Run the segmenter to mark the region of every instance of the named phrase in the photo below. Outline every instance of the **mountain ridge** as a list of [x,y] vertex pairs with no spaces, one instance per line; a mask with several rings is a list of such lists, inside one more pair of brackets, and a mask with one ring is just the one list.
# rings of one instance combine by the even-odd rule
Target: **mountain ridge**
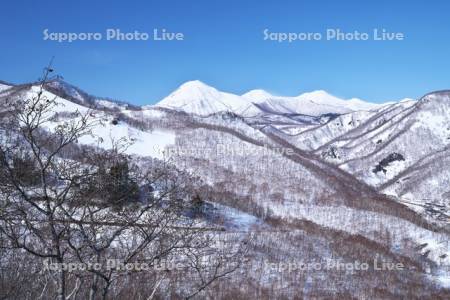
[[323,90],[318,90],[301,94],[297,96],[276,96],[262,89],[251,90],[241,95],[234,94],[221,91],[198,80],[192,80],[184,83],[173,92],[153,106],[162,107],[180,110],[198,115],[207,115],[223,111],[228,111],[245,116],[261,115],[268,112],[282,114],[299,114],[317,116],[329,113],[346,113],[354,111],[375,109],[385,105],[388,103],[373,103],[362,100],[358,98],[342,99],[330,94]]
[[[202,117],[180,109],[152,106],[143,107],[135,110],[100,99],[102,105],[94,106],[75,97],[66,98],[57,96],[58,105],[46,129],[52,131],[60,125],[78,118],[73,112],[89,113],[99,122],[91,130],[91,135],[79,139],[80,145],[110,149],[115,141],[125,139],[131,143],[125,152],[135,159],[168,160],[183,171],[191,172],[199,180],[207,184],[208,201],[221,204],[248,214],[244,219],[253,216],[264,222],[278,219],[284,222],[308,222],[365,239],[377,246],[385,244],[376,233],[386,231],[393,240],[385,245],[390,253],[410,255],[408,251],[430,260],[436,267],[435,277],[446,279],[450,274],[439,275],[450,263],[450,248],[440,242],[448,237],[445,200],[442,196],[447,195],[449,171],[440,165],[450,159],[450,152],[440,149],[448,146],[450,131],[442,126],[450,115],[450,102],[447,92],[428,93],[419,101],[399,102],[368,111],[353,111],[342,114],[321,115],[317,117],[269,111],[270,107],[291,111],[275,99],[255,105],[261,114],[253,117],[239,116],[234,113],[219,112]],[[223,103],[221,97],[234,97],[199,82],[192,82],[182,88],[194,91],[193,95],[201,99],[217,98],[223,107],[229,109],[228,103]],[[36,93],[38,88],[26,85],[4,92],[14,94],[19,99],[28,99]],[[402,239],[409,239],[416,245],[425,245],[417,251],[402,244]],[[385,157],[404,157],[404,161],[387,161]],[[47,90],[44,97],[52,99],[55,94]],[[439,198],[434,201],[423,199],[422,195]],[[289,148],[292,154],[275,151]],[[262,90],[253,95],[268,96]],[[217,213],[230,216],[220,208]],[[325,92],[319,91],[315,95],[326,96]],[[382,172],[373,171],[378,164]],[[57,85],[52,91],[65,88]],[[181,99],[189,103],[182,93]],[[321,103],[331,103],[325,99]]]

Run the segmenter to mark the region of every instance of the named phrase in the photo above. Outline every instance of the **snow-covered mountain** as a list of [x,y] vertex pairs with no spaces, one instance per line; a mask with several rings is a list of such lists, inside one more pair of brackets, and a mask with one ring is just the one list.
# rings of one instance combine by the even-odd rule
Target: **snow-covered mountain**
[[229,93],[222,92],[201,82],[201,81],[196,80],[184,83],[176,90],[168,96],[159,102],[156,106],[179,110],[198,115],[207,115],[223,111],[229,111],[239,113],[244,111],[251,105],[250,101],[245,101],[242,97]]
[[382,104],[377,104],[371,103],[355,98],[344,100],[334,96],[322,90],[305,93],[294,97],[287,97],[275,96],[263,90],[253,90],[241,96],[257,104],[261,107],[267,108],[275,112],[297,114],[301,114],[315,116],[331,113],[335,113],[339,114],[362,110],[371,110],[382,106]]
[[263,90],[253,90],[241,95],[237,95],[220,91],[197,80],[187,82],[181,85],[178,89],[155,105],[155,106],[179,110],[198,115],[204,116],[219,112],[227,111],[235,113],[239,115],[248,117],[265,114],[299,114],[313,116],[319,116],[325,114],[339,114],[348,113],[354,111],[376,109],[383,105],[366,102],[360,99],[354,98],[346,100],[336,97],[322,90],[305,93],[295,97],[289,97],[275,96]]
[[[416,270],[395,274],[395,290],[406,291],[411,284],[426,294],[436,287],[449,286],[450,254],[448,224],[449,170],[445,166],[450,160],[450,130],[450,92],[431,93],[418,101],[409,100],[385,104],[373,104],[357,99],[342,100],[321,90],[292,97],[279,97],[262,90],[253,90],[241,96],[222,92],[198,81],[186,83],[155,106],[138,107],[122,105],[97,97],[85,102],[85,93],[70,85],[52,84],[45,93],[48,98],[56,96],[59,105],[47,128],[50,132],[60,124],[78,117],[73,115],[74,111],[89,112],[98,122],[90,135],[80,139],[79,144],[109,149],[114,141],[125,139],[131,144],[125,151],[137,159],[145,157],[168,161],[194,177],[196,181],[204,182],[208,199],[216,208],[233,230],[256,231],[269,228],[275,232],[257,235],[258,245],[251,254],[266,259],[280,256],[281,260],[294,257],[299,259],[333,257],[349,262],[380,257],[430,269],[429,275]],[[322,292],[324,281],[332,287],[330,296],[337,290],[357,298],[367,290],[368,284],[388,293],[390,287],[375,284],[384,281],[386,273],[380,272],[367,280],[347,275],[342,277],[334,272],[325,272],[313,281]],[[0,102],[6,97],[21,99],[32,96],[36,89],[26,85],[0,93]],[[278,287],[294,286],[311,279],[287,278],[283,275],[270,273],[266,278],[278,278],[282,283]],[[271,286],[250,270],[247,280],[266,286]],[[353,282],[351,289],[342,282]],[[289,232],[284,237],[282,230]]]

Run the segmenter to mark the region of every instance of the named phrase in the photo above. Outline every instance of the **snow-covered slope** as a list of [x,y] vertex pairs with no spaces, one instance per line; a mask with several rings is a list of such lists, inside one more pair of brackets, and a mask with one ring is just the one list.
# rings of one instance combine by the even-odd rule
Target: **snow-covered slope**
[[[171,131],[156,129],[150,129],[146,130],[132,126],[112,113],[105,111],[92,109],[89,102],[83,101],[84,98],[79,94],[71,94],[81,96],[76,98],[76,103],[56,95],[51,92],[46,90],[42,94],[43,99],[54,99],[56,105],[52,110],[53,116],[47,116],[49,121],[42,125],[51,131],[66,122],[73,121],[86,114],[90,115],[92,126],[89,134],[82,137],[78,140],[80,144],[103,148],[104,149],[111,149],[119,143],[124,147],[124,152],[128,154],[133,155],[163,159],[163,151],[167,146],[175,143],[175,134]],[[25,88],[17,92],[16,96],[23,99],[30,99],[36,96],[40,87],[34,86],[31,88]],[[114,103],[103,100],[107,106],[112,106]],[[122,111],[124,115],[132,113],[132,111]]]
[[445,205],[449,200],[450,190],[448,186],[448,179],[450,175],[447,168],[443,167],[449,159],[450,135],[450,93],[443,91],[429,94],[418,101],[406,100],[368,111],[358,111],[340,115],[324,124],[311,125],[305,130],[292,130],[293,124],[289,128],[277,127],[279,136],[301,149],[312,152],[378,189],[382,192],[423,205],[427,202],[437,205]]
[[241,95],[244,98],[249,100],[254,103],[260,103],[265,101],[269,99],[277,98],[277,97],[264,90],[260,89],[254,89],[256,90],[252,90],[246,93]]
[[229,111],[238,113],[247,109],[251,104],[250,102],[234,94],[222,92],[199,81],[195,80],[184,83],[176,90],[157,104],[156,106],[180,110],[198,115],[207,115],[223,111]]
[[59,97],[79,104],[85,106],[92,108],[106,109],[111,110],[126,110],[130,109],[135,110],[140,109],[140,107],[115,99],[110,99],[108,98],[95,96],[88,93],[76,86],[69,83],[65,81],[62,78],[58,77],[51,80],[46,84],[46,89]]
[[341,114],[355,111],[376,109],[383,105],[366,102],[356,98],[345,100],[341,99],[321,90],[302,94],[295,97],[287,97],[275,96],[263,90],[252,90],[240,96],[233,94],[220,91],[197,80],[187,82],[182,85],[175,91],[158,103],[155,106],[169,108],[203,116],[223,111],[229,111],[245,117],[252,117],[268,113],[275,114],[300,114],[314,116],[319,116],[325,114]]
[[54,92],[58,92],[62,97],[70,98],[69,97],[73,100],[83,104],[88,104],[89,100],[89,95],[88,95],[84,92],[78,88],[58,78],[58,79],[53,80],[48,83],[47,86],[50,89]]
[[[447,232],[437,230],[397,199],[383,196],[376,189],[398,195],[445,194],[449,181],[447,168],[438,165],[448,162],[448,133],[450,97],[445,93],[431,94],[418,102],[412,101],[373,107],[358,100],[342,100],[321,91],[304,94],[297,97],[274,97],[260,89],[241,96],[221,92],[197,81],[185,84],[155,107],[146,107],[140,110],[130,110],[104,100],[101,106],[118,108],[113,110],[92,108],[73,95],[68,99],[57,97],[58,106],[54,111],[56,115],[47,128],[51,130],[74,117],[73,112],[90,112],[98,122],[92,130],[93,135],[80,138],[79,143],[110,149],[114,140],[125,139],[132,144],[125,150],[130,154],[170,159],[169,161],[207,185],[209,201],[214,203],[218,215],[223,215],[225,224],[234,223],[230,228],[247,231],[259,224],[259,220],[276,220],[298,222],[300,227],[288,232],[306,232],[305,220],[315,225],[314,234],[324,240],[319,243],[314,237],[306,251],[301,252],[302,244],[295,239],[290,250],[279,254],[283,259],[296,253],[302,257],[312,251],[320,257],[345,257],[353,249],[359,249],[352,260],[359,260],[365,252],[359,250],[362,245],[371,248],[370,260],[381,252],[395,257],[405,256],[412,260],[431,261],[434,266],[433,276],[450,266],[450,252]],[[393,152],[399,152],[404,158],[384,163],[377,174],[382,180],[368,180],[375,166]],[[280,233],[269,233],[260,246],[263,259],[268,258],[265,244]],[[278,241],[272,244],[277,250],[291,244]],[[22,98],[31,96],[34,90],[23,90]],[[246,111],[261,114],[252,118],[241,113]],[[330,248],[334,245],[345,253],[338,255]],[[217,111],[240,112],[243,117]],[[304,116],[308,114],[321,114],[329,112],[330,116]],[[426,243],[427,247],[416,250],[415,246]],[[344,240],[348,243],[345,248],[338,245]],[[396,184],[397,177],[407,183]],[[46,92],[46,97],[53,98],[54,94]],[[342,232],[348,234],[347,238],[341,239]],[[332,236],[327,234],[327,230],[334,230]],[[187,116],[177,111],[192,113]]]
[[322,90],[305,93],[295,97],[287,97],[275,96],[263,90],[253,90],[242,95],[245,98],[251,101],[259,104],[259,106],[276,112],[285,113],[293,113],[317,116],[324,114],[333,113],[340,114],[354,111],[375,109],[383,105],[366,102],[360,99],[354,98],[348,100],[344,100],[334,96]]
[[4,91],[12,87],[12,86],[5,84],[1,82],[0,83],[0,92]]

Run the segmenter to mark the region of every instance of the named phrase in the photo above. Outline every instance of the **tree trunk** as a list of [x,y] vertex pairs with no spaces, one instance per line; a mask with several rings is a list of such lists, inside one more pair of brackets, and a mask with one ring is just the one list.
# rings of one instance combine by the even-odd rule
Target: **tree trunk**
[[93,278],[93,281],[90,289],[89,296],[89,300],[94,300],[96,292],[97,292],[98,275],[96,273]]
[[57,299],[60,300],[65,300],[66,292],[65,272],[65,271],[66,270],[60,270],[58,274],[58,284]]
[[104,289],[103,287],[102,298],[104,300],[106,300],[106,297],[109,290],[110,282],[106,282],[105,285]]

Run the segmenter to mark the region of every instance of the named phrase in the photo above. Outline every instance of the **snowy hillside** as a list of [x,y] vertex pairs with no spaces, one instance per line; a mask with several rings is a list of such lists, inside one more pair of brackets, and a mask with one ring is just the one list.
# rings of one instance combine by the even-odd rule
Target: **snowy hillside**
[[382,105],[371,103],[355,98],[344,100],[334,96],[322,90],[305,93],[295,97],[288,97],[274,96],[262,90],[253,90],[241,96],[247,99],[260,105],[259,106],[276,112],[288,114],[302,114],[306,115],[317,116],[329,113],[337,113],[339,114],[362,110],[369,110],[377,108]]
[[316,91],[299,95],[295,97],[287,97],[275,96],[263,90],[252,90],[240,96],[234,94],[222,92],[197,80],[187,82],[182,85],[175,91],[155,105],[158,107],[164,107],[204,116],[223,111],[227,111],[235,113],[242,116],[251,117],[268,113],[273,114],[299,114],[313,116],[319,116],[325,114],[334,113],[339,114],[362,110],[369,110],[381,107],[383,105],[366,102],[362,100],[354,98],[348,100],[344,100],[331,95],[324,91]]
[[8,85],[4,83],[0,82],[0,94],[3,90],[4,91],[12,87],[13,86]]
[[[223,225],[227,234],[258,233],[250,255],[264,260],[308,257],[312,259],[335,258],[345,261],[367,261],[377,257],[407,264],[411,270],[393,275],[396,289],[403,292],[406,285],[413,285],[426,296],[448,286],[450,259],[448,224],[449,171],[445,166],[450,159],[450,92],[431,93],[419,101],[410,100],[381,105],[368,103],[357,99],[342,100],[323,91],[306,93],[296,97],[276,97],[262,90],[253,90],[241,96],[222,92],[198,81],[186,83],[155,106],[138,107],[91,96],[74,86],[60,82],[52,83],[44,93],[45,98],[55,99],[58,104],[44,129],[54,132],[69,122],[78,121],[81,115],[89,115],[94,123],[89,133],[77,140],[78,145],[110,149],[120,140],[127,145],[123,150],[137,161],[150,158],[170,164],[188,175],[202,187],[197,192],[207,199],[209,206],[208,221]],[[385,273],[371,273],[368,278],[326,271],[317,276],[309,273],[297,276],[310,276],[321,293],[349,292],[348,281],[355,285],[349,293],[357,298],[366,293],[367,285],[384,282]],[[284,288],[295,294],[299,277],[269,273],[263,275],[278,282],[277,288]],[[252,268],[244,268],[233,284],[240,284],[244,279],[264,287],[271,286],[272,282],[260,279]],[[11,97],[18,100],[33,97],[38,91],[37,87],[23,86],[0,96],[1,100]],[[332,289],[323,288],[323,280],[333,285]],[[388,290],[382,286],[382,294]]]

